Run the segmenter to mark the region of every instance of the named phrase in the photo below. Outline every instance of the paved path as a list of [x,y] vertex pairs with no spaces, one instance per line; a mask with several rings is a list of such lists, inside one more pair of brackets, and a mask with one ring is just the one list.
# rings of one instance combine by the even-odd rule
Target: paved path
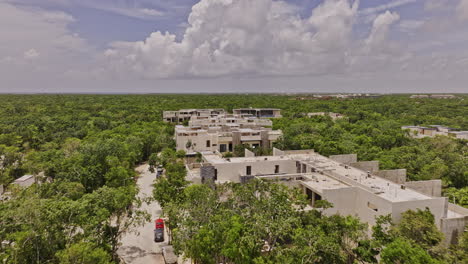
[[[162,214],[160,205],[156,202],[152,202],[151,204],[143,203],[140,209],[147,211],[151,216],[151,221],[141,226],[135,228],[135,232],[125,234],[121,240],[122,244],[118,251],[119,256],[128,264],[164,264],[164,260],[161,253],[161,247],[167,245],[167,242],[159,243],[155,243],[153,231],[154,229],[154,220],[158,218]],[[156,173],[152,173],[148,171],[149,166],[146,164],[140,166],[136,169],[140,174],[140,176],[137,183],[140,189],[139,197],[141,198],[152,197],[152,191],[153,189],[152,185],[156,177]],[[167,241],[167,234],[165,238]]]

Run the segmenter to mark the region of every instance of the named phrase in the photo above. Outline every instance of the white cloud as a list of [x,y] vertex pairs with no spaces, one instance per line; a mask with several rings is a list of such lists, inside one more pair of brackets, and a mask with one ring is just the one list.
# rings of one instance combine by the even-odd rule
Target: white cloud
[[377,6],[364,9],[362,9],[359,13],[363,15],[370,15],[384,11],[401,6],[411,4],[416,2],[419,0],[396,0],[391,2]]
[[412,33],[416,30],[420,29],[425,23],[425,20],[418,20],[404,19],[406,20],[401,20],[399,24],[399,27],[402,32],[411,33]]
[[119,42],[113,43],[111,49],[106,54],[112,67],[119,72],[131,72],[150,78],[206,77],[231,76],[291,75],[324,74],[331,71],[340,72],[346,68],[347,51],[357,10],[357,4],[352,5],[346,0],[328,0],[314,10],[309,19],[301,19],[295,12],[295,7],[284,2],[268,0],[203,0],[194,6],[188,20],[189,24],[181,41],[177,43],[175,35],[159,32],[152,33],[145,41],[129,43]]
[[35,59],[40,56],[40,53],[34,49],[30,49],[30,50],[24,52],[24,58],[27,59],[31,59],[29,60]]
[[372,28],[371,33],[365,42],[367,46],[371,49],[378,49],[384,46],[384,45],[387,40],[387,38],[391,25],[400,19],[400,16],[396,13],[391,12],[387,11],[380,15],[374,20]]
[[21,7],[6,3],[0,3],[0,31],[3,35],[0,39],[0,73],[4,87],[14,86],[20,84],[39,85],[46,81],[51,81],[61,77],[64,72],[73,69],[86,69],[94,53],[83,39],[69,30],[68,25],[74,21],[74,17],[62,12],[52,12],[41,9],[21,6]]

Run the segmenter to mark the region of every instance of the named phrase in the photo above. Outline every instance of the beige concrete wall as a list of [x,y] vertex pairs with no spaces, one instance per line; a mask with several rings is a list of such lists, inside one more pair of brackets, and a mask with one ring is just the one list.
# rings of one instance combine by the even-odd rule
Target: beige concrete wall
[[292,160],[271,161],[267,161],[257,162],[233,163],[226,163],[214,164],[218,171],[218,181],[221,183],[230,181],[233,182],[239,182],[239,176],[246,176],[246,167],[251,165],[252,176],[261,175],[274,174],[275,170],[275,165],[280,165],[279,172],[281,174],[289,174],[296,173],[296,162]]
[[[381,197],[367,191],[363,189],[359,188],[358,190],[356,202],[356,212],[362,222],[367,223],[371,226],[375,225],[375,218],[378,216],[392,214],[392,202],[389,201]],[[374,206],[378,209],[375,212],[370,206]]]
[[[348,188],[344,188],[332,190],[323,190],[323,199],[324,199],[332,203],[334,207],[326,210],[325,213],[328,215],[338,214],[343,215],[350,215],[358,217],[363,223],[367,223],[371,226],[375,225],[375,217],[383,215],[387,215],[392,213],[392,204],[391,202],[358,187],[350,187]],[[370,205],[378,211],[373,210],[369,205]]]
[[[176,136],[176,149],[179,150],[183,150],[187,152],[196,152],[211,151],[215,151],[219,149],[218,135],[216,134],[200,133],[196,136]],[[192,141],[192,147],[188,149],[187,150],[186,145],[188,141]],[[206,144],[209,139],[210,141],[210,147],[206,147]]]
[[406,181],[407,172],[406,169],[398,169],[396,170],[382,170],[377,172],[376,175],[380,177],[391,181],[398,184],[404,184]]
[[362,161],[360,162],[353,162],[349,164],[351,166],[362,170],[367,172],[368,171],[372,172],[370,173],[377,173],[375,172],[379,171],[379,161]]
[[459,236],[463,233],[465,229],[468,224],[468,209],[451,203],[449,203],[447,209],[460,215],[459,217],[444,219],[441,220],[441,230],[445,236],[445,242],[448,246],[448,244],[457,244]]
[[340,163],[348,164],[357,162],[357,154],[346,154],[344,155],[333,155],[329,157],[331,159],[336,161]]
[[255,157],[255,153],[247,149],[245,149],[245,157]]
[[280,150],[276,148],[273,148],[273,156],[280,156],[284,155],[285,152]]
[[442,181],[440,180],[431,180],[427,181],[416,181],[406,182],[405,186],[421,193],[431,196],[436,197],[441,197],[442,195],[441,196]]
[[448,204],[447,198],[443,197],[437,198],[422,200],[408,201],[393,203],[393,209],[392,214],[394,223],[398,223],[401,219],[401,214],[409,210],[414,210],[419,209],[424,210],[428,207],[434,216],[436,225],[440,227],[441,219],[446,218],[447,214]]
[[[333,208],[328,209],[324,211],[327,215],[341,214],[339,215],[355,215],[356,211],[356,205],[358,188],[354,187],[345,188],[332,190],[324,190],[322,194],[322,198],[333,204]],[[318,193],[315,189],[313,191]]]
[[464,231],[468,222],[468,216],[463,217],[446,219],[441,219],[440,229],[441,231],[444,235],[445,239],[444,241],[446,245],[453,244],[457,244],[458,242],[459,237]]

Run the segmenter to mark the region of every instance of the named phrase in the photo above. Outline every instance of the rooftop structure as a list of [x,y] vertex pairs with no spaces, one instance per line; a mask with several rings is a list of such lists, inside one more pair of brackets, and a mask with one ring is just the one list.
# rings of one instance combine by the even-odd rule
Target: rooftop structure
[[282,130],[276,130],[274,131],[269,128],[258,127],[252,128],[240,128],[237,124],[232,126],[228,125],[204,128],[198,127],[192,127],[176,126],[175,132],[176,144],[177,150],[183,150],[190,154],[198,152],[217,151],[221,153],[232,152],[237,145],[248,145],[252,148],[271,148],[274,142],[278,140],[282,135]]
[[217,116],[206,118],[204,117],[194,116],[190,119],[189,123],[189,127],[198,127],[203,128],[227,126],[233,128],[245,128],[268,127],[272,127],[272,121],[268,119],[263,119],[255,117],[249,117],[251,116],[244,117],[240,115],[228,114],[223,114]]
[[449,127],[438,125],[432,125],[428,127],[418,126],[403,126],[402,129],[407,129],[411,131],[411,136],[415,138],[432,137],[439,136],[437,135],[453,137],[460,139],[468,139],[468,131],[457,131]]
[[331,117],[334,121],[338,119],[341,119],[345,117],[344,115],[338,113],[328,112],[316,112],[312,113],[308,113],[307,115],[308,117],[321,116],[327,116]]
[[280,109],[270,108],[242,108],[238,109],[234,109],[232,114],[246,116],[251,116],[259,118],[278,118],[282,117],[281,115],[281,111]]
[[28,187],[32,185],[35,181],[35,179],[33,175],[25,175],[15,180],[12,184],[14,184],[18,185],[22,187]]
[[171,122],[181,122],[188,121],[188,126],[176,125],[175,132],[176,146],[177,150],[183,150],[190,154],[198,152],[213,151],[217,151],[221,153],[228,152],[232,152],[237,145],[247,145],[253,148],[271,148],[274,142],[278,140],[282,135],[281,130],[272,131],[271,127],[273,122],[265,117],[276,117],[280,116],[280,109],[254,109],[250,108],[234,110],[235,114],[226,114],[223,109],[188,109],[177,111],[164,112],[164,120]]
[[218,183],[229,182],[245,182],[254,178],[277,181],[292,187],[301,189],[307,196],[311,206],[315,207],[318,200],[325,199],[333,204],[333,208],[323,211],[328,214],[357,215],[364,222],[374,225],[376,216],[390,214],[395,222],[399,221],[403,212],[410,210],[429,208],[434,215],[437,224],[451,242],[458,233],[462,233],[466,223],[468,223],[468,210],[449,203],[447,198],[441,197],[441,181],[406,182],[406,170],[379,170],[378,161],[357,162],[357,155],[342,155],[327,157],[320,155],[312,150],[298,151],[282,151],[275,149],[273,156],[252,156],[241,158],[232,158],[226,159],[215,153],[203,153],[204,162],[195,174],[200,176],[202,182],[213,181]]
[[426,94],[422,94],[420,95],[413,95],[409,97],[412,99],[454,99],[458,98],[454,95],[448,94],[434,94],[430,95]]
[[196,116],[202,118],[208,118],[220,115],[225,113],[225,109],[182,109],[178,111],[164,111],[163,114],[163,121],[168,122],[177,123],[181,123],[185,121],[189,121],[192,117]]

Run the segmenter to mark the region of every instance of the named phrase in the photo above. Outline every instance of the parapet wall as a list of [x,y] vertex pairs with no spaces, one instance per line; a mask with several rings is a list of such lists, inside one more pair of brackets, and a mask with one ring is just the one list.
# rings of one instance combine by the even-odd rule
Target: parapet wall
[[285,152],[276,148],[273,148],[273,156],[280,156],[284,155]]
[[460,236],[464,232],[466,227],[468,223],[468,209],[462,207],[454,204],[448,203],[448,210],[452,211],[460,215],[459,217],[441,219],[440,228],[444,234],[445,238],[445,243],[448,245],[453,244],[457,244]]
[[351,166],[367,172],[368,171],[372,172],[370,173],[375,173],[379,171],[379,161],[362,161],[360,162],[355,162],[348,164]]
[[416,181],[406,182],[405,186],[421,193],[434,197],[441,197],[442,180],[430,180],[428,181]]
[[357,154],[345,154],[343,155],[333,155],[329,157],[331,159],[340,163],[347,164],[356,163],[357,161]]
[[377,172],[376,175],[380,177],[391,181],[398,184],[405,184],[406,180],[407,173],[406,169],[397,169],[395,170],[382,170]]
[[255,153],[251,151],[246,148],[245,151],[245,157],[255,157]]

